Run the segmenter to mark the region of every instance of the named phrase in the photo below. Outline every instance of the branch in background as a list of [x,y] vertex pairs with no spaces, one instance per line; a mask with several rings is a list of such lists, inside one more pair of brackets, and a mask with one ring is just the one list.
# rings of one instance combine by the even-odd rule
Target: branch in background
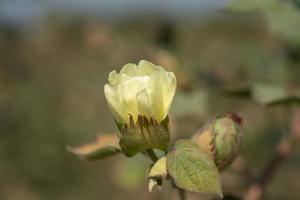
[[286,160],[289,155],[290,155],[292,147],[292,141],[289,137],[288,139],[282,139],[277,147],[275,154],[274,154],[272,159],[268,162],[266,166],[261,173],[258,178],[249,188],[244,199],[247,200],[260,200],[267,186],[270,182],[272,178],[279,168],[282,162]]
[[286,138],[282,138],[277,147],[272,158],[267,164],[260,174],[255,182],[251,185],[250,186],[244,198],[246,200],[257,200],[261,199],[266,189],[266,188],[272,179],[272,178],[279,168],[282,163],[286,160],[291,153],[297,141],[300,137],[300,124],[299,126],[300,120],[300,110],[298,110],[295,116],[292,121],[291,128],[291,134]]

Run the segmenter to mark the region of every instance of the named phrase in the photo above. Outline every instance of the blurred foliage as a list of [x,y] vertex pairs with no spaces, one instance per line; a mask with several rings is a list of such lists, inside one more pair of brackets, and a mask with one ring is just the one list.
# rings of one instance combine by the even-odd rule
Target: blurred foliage
[[117,168],[117,172],[114,178],[115,178],[115,183],[120,187],[125,189],[126,190],[135,190],[140,188],[141,184],[143,184],[144,183],[146,178],[147,168],[148,167],[150,162],[144,157],[142,155],[138,155],[138,156],[129,159],[127,158],[122,158],[119,162]]
[[[137,21],[120,24],[106,24],[93,21],[76,19],[70,21],[51,16],[43,23],[34,28],[23,31],[9,27],[0,27],[0,178],[0,199],[10,200],[69,199],[135,199],[141,196],[146,200],[159,198],[157,193],[148,193],[146,185],[144,169],[136,169],[135,162],[148,164],[145,159],[137,157],[124,162],[121,154],[103,161],[89,163],[83,162],[66,150],[66,146],[92,141],[99,133],[116,132],[115,125],[104,100],[103,89],[107,75],[112,69],[118,69],[125,63],[146,59],[163,66],[175,72],[178,79],[178,89],[172,109],[171,123],[174,137],[190,137],[211,116],[229,111],[235,112],[243,116],[245,133],[242,155],[249,163],[251,171],[256,174],[271,154],[277,142],[287,130],[286,113],[282,106],[266,108],[245,100],[228,97],[219,92],[223,87],[250,85],[260,82],[269,82],[299,88],[300,61],[299,8],[295,2],[274,0],[256,1],[249,0],[234,8],[237,12],[226,12],[222,17],[196,24],[172,24],[150,21]],[[300,183],[294,178],[299,176],[299,148],[283,166],[267,191],[266,199],[298,199]],[[224,172],[224,193],[241,194],[245,189],[244,184],[234,168]],[[135,184],[142,179],[143,185]]]
[[228,88],[224,90],[224,94],[231,95],[237,97],[244,97],[252,100],[263,106],[285,105],[298,104],[300,103],[300,90],[298,87],[282,85],[277,83],[258,82],[254,84],[247,86],[241,86],[234,88]]
[[233,3],[230,9],[244,12],[255,11],[260,11],[264,18],[270,31],[276,34],[286,40],[292,45],[300,45],[300,32],[299,27],[300,21],[299,2],[296,0],[266,0],[262,1],[258,0],[233,0]]

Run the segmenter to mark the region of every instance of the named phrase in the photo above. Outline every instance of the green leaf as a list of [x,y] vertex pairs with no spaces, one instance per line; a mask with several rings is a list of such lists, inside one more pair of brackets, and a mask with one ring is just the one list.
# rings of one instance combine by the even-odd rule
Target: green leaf
[[68,147],[68,150],[78,156],[88,160],[95,160],[104,158],[121,152],[118,142],[119,142],[119,140],[116,134],[104,134],[99,136],[95,142],[88,143],[80,146],[74,147]]
[[163,156],[150,168],[148,175],[149,182],[148,187],[149,191],[151,192],[154,187],[158,185],[158,186],[162,185],[162,179],[166,177],[167,175],[166,158],[167,157]]
[[257,102],[263,105],[269,106],[274,105],[284,104],[295,103],[300,103],[300,92],[297,90],[289,88],[285,86],[273,84],[265,83],[258,83],[253,86],[252,91],[252,98]]
[[237,97],[243,97],[250,98],[261,105],[266,106],[282,105],[286,104],[295,103],[299,104],[300,102],[300,89],[296,87],[291,87],[284,85],[269,83],[263,82],[260,82],[256,83],[251,86],[241,86],[233,87],[222,90],[223,94],[232,96]]
[[243,85],[239,85],[227,87],[221,90],[221,92],[222,94],[236,97],[251,98],[251,85],[247,84]]
[[183,189],[194,192],[214,194],[221,198],[223,197],[219,173],[210,154],[208,153],[195,143],[191,140],[184,139],[177,141],[175,145],[173,150],[167,154],[167,170],[169,174],[173,179],[176,186]]

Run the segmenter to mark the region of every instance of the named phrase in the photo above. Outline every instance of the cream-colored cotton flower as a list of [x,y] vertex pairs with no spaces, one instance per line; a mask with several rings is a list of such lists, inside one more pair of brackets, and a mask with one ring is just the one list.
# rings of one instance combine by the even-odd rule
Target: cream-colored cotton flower
[[120,140],[119,143],[122,151],[125,155],[130,157],[141,151],[149,149],[154,149],[167,150],[170,139],[168,121],[169,123],[168,114],[176,88],[176,79],[174,73],[165,71],[162,67],[157,66],[150,62],[142,60],[137,65],[133,64],[127,64],[123,66],[119,73],[113,71],[109,74],[108,81],[109,83],[104,86],[104,92],[108,105],[112,112],[120,132],[118,136]]
[[159,123],[167,117],[176,88],[176,78],[174,73],[165,71],[162,67],[154,65],[153,63],[143,60],[141,60],[138,65],[129,63],[123,66],[119,74],[115,71],[113,71],[109,74],[108,81],[109,83],[104,86],[104,92],[108,105],[111,110],[116,121],[121,124],[129,124],[131,115],[135,123],[139,116],[142,116],[148,119],[152,118]]

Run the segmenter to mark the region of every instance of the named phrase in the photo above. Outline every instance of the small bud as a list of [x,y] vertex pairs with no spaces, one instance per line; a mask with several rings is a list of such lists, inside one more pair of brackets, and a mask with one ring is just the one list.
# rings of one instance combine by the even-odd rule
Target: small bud
[[119,136],[120,140],[120,146],[123,153],[127,156],[132,156],[141,151],[154,148],[166,150],[170,140],[168,124],[168,114],[176,88],[176,79],[174,73],[165,71],[162,67],[157,66],[150,62],[142,60],[138,65],[132,64],[128,64],[124,65],[119,74],[115,70],[109,74],[108,82],[110,82],[104,86],[104,91],[108,106],[111,110],[120,132]]
[[151,192],[155,186],[158,186],[159,190],[162,183],[163,179],[167,177],[167,169],[166,158],[167,157],[163,156],[152,165],[148,173],[148,177],[147,177],[149,181],[148,186],[149,192]]
[[228,113],[224,116],[218,116],[207,122],[204,128],[197,133],[193,138],[194,142],[195,140],[199,146],[208,151],[213,155],[216,164],[219,170],[221,171],[227,168],[234,160],[238,154],[240,150],[242,139],[242,119],[237,115],[233,113]]

